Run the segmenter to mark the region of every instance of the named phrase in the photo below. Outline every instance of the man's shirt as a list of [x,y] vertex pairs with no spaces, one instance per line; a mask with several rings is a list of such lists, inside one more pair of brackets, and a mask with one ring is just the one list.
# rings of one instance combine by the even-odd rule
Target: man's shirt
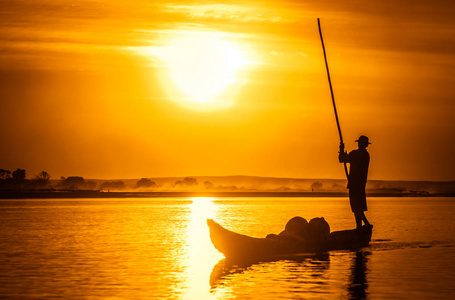
[[358,149],[351,151],[348,155],[345,151],[339,154],[339,161],[342,162],[350,163],[350,170],[348,178],[348,188],[364,187],[367,181],[367,177],[370,157],[366,149]]

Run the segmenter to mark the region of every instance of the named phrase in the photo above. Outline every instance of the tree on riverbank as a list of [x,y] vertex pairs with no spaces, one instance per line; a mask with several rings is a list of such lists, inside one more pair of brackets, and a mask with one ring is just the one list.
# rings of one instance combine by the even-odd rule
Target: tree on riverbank
[[8,170],[1,169],[0,174],[0,188],[5,189],[10,189],[15,190],[22,189],[24,188],[26,183],[27,183],[26,176],[26,170],[18,168],[18,169],[12,172]]
[[51,176],[45,171],[41,172],[32,179],[26,179],[26,170],[18,168],[18,169],[12,172],[4,169],[0,169],[0,189],[21,190],[27,190],[46,189],[50,189],[49,181]]
[[136,188],[151,188],[156,187],[156,183],[153,181],[147,178],[141,178],[136,184]]
[[4,180],[7,179],[11,177],[11,171],[3,169],[0,169],[0,180]]
[[56,187],[61,189],[76,190],[94,190],[96,187],[96,183],[92,181],[86,181],[83,177],[79,176],[70,176],[66,178],[64,176],[60,181],[56,186]]
[[199,183],[198,182],[196,178],[190,177],[186,177],[182,180],[175,181],[174,188],[180,189],[182,188],[186,189],[189,188],[193,188],[197,187]]
[[17,181],[24,181],[26,178],[26,170],[24,169],[18,169],[12,173],[12,178]]

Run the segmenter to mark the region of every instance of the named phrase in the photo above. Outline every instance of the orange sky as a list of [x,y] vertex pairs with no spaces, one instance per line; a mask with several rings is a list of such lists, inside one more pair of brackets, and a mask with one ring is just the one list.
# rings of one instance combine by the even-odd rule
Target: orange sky
[[[371,156],[370,179],[409,180],[455,180],[455,55],[455,5],[453,1],[273,1],[79,1],[75,2],[43,0],[27,1],[0,1],[0,84],[1,96],[0,123],[1,129],[0,168],[12,170],[25,167],[29,178],[45,169],[53,177],[79,175],[88,178],[132,178],[162,176],[247,175],[308,178],[344,178],[344,169],[336,160],[339,142],[318,32],[316,18],[321,18],[324,36],[341,126],[347,149],[355,148],[354,140],[361,134],[369,135],[372,144],[369,149]],[[190,95],[181,92],[174,76],[190,73],[183,79],[191,83],[198,71],[206,81],[216,77],[206,70],[221,63],[218,56],[188,57],[192,52],[181,39],[186,37],[203,37],[211,45],[230,45],[243,55],[243,64],[233,71],[213,105],[189,100]],[[175,60],[191,67],[183,72],[171,63]],[[197,42],[193,50],[200,54],[202,42]]]

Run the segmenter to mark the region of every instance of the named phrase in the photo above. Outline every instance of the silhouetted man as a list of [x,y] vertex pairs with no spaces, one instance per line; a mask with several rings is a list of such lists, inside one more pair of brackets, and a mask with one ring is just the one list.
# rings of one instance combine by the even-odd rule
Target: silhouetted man
[[350,163],[350,170],[348,178],[348,186],[351,209],[355,216],[357,228],[361,228],[363,220],[366,226],[371,226],[364,213],[367,209],[365,186],[366,186],[369,162],[370,158],[369,154],[366,149],[370,143],[368,137],[361,135],[357,141],[358,143],[358,149],[352,151],[348,154],[344,148],[344,144],[340,144],[339,159],[340,163]]

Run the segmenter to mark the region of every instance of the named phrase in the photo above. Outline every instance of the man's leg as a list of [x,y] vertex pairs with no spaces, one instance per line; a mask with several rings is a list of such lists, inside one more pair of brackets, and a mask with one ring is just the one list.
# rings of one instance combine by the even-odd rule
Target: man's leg
[[371,226],[371,225],[367,219],[363,211],[359,211],[361,212],[355,212],[355,216],[356,220],[357,228],[360,228],[362,225],[362,220],[366,226]]
[[362,213],[362,219],[365,224],[365,225],[370,226],[371,226],[371,225],[367,219],[363,211]]
[[362,224],[362,216],[363,212],[354,212],[356,223],[356,227],[357,229],[361,228]]

